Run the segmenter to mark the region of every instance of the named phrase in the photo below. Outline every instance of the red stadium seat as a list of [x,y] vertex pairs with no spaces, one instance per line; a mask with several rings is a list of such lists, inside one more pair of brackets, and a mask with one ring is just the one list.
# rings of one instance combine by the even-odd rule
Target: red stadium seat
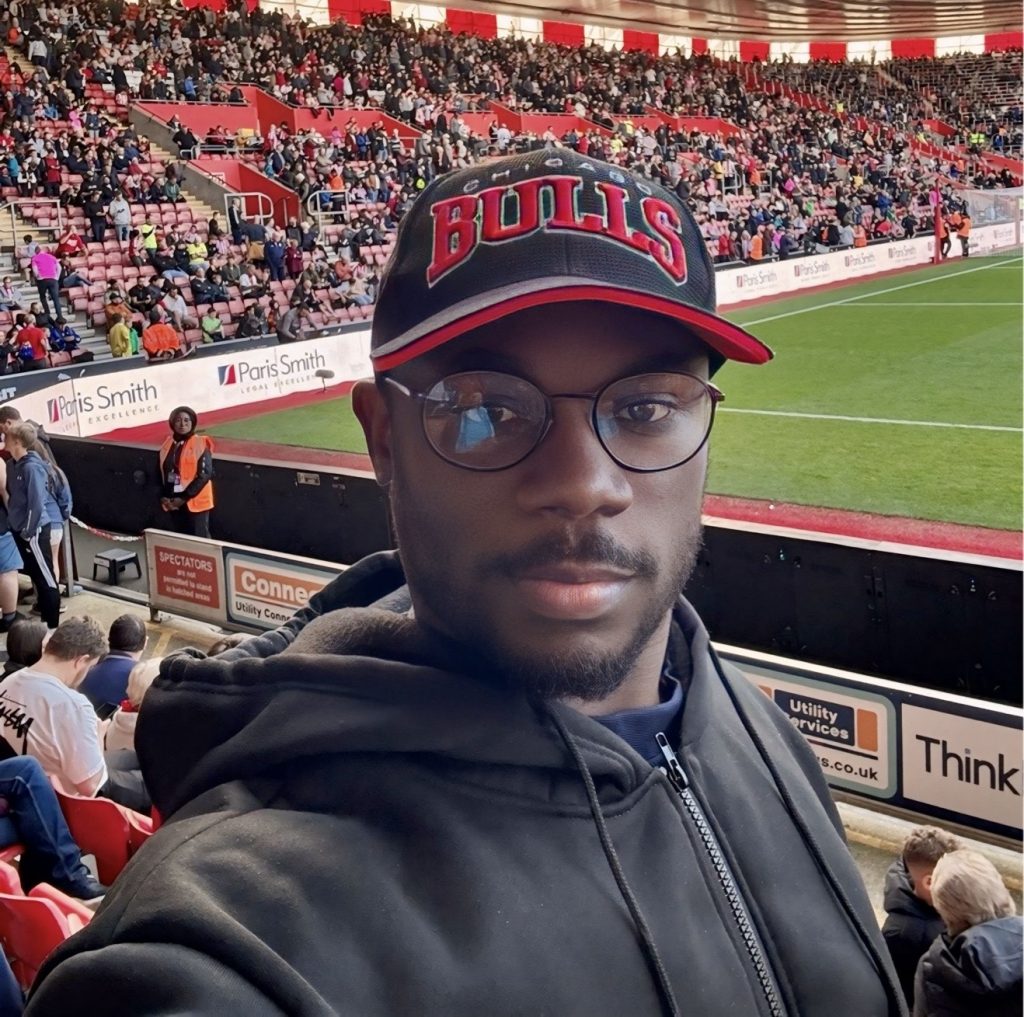
[[64,893],[48,883],[40,883],[31,889],[27,896],[31,898],[47,900],[54,904],[66,918],[70,929],[73,934],[90,922],[94,914],[82,901]]
[[153,831],[151,819],[106,799],[98,798],[85,798],[68,795],[55,786],[55,790],[65,819],[73,837],[83,853],[95,855],[99,881],[110,885],[124,867],[131,856]]
[[[0,893],[4,893],[14,895],[22,894],[20,878],[18,871],[11,865],[4,861],[0,863]],[[18,845],[20,852],[22,846]]]
[[0,943],[18,983],[25,990],[31,985],[39,969],[50,953],[66,939],[73,931],[67,918],[53,901],[47,899],[0,893]]

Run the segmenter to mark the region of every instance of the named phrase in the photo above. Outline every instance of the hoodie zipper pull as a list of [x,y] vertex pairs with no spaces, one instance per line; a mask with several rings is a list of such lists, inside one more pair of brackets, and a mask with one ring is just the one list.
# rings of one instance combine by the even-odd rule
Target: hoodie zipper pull
[[666,763],[666,774],[674,789],[680,794],[688,789],[689,783],[685,773],[674,751],[665,735],[660,732],[656,734],[656,740],[662,755]]

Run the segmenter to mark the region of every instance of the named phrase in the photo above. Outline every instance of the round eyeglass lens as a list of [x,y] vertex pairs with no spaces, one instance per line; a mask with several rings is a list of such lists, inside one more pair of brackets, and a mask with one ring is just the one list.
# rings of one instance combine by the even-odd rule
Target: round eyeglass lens
[[709,433],[714,409],[714,399],[708,386],[696,376],[678,373],[640,375],[620,380],[603,390],[594,411],[598,434],[609,453],[623,466],[642,471],[655,471],[678,465],[693,457],[703,445]]
[[481,371],[452,375],[437,382],[426,395],[423,404],[423,427],[429,442],[441,457],[457,465],[472,469],[489,470],[502,469],[517,463],[532,451],[547,422],[547,405],[544,396],[529,381],[502,373]]

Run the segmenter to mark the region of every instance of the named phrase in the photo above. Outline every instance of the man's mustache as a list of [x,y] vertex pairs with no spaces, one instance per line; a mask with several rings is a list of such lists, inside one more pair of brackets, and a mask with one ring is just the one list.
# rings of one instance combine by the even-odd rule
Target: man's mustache
[[628,549],[605,533],[591,531],[583,534],[553,534],[536,540],[519,550],[494,556],[485,567],[485,573],[513,577],[530,569],[569,563],[586,566],[604,566],[631,573],[639,577],[654,577],[657,573],[657,564],[653,555],[645,551]]

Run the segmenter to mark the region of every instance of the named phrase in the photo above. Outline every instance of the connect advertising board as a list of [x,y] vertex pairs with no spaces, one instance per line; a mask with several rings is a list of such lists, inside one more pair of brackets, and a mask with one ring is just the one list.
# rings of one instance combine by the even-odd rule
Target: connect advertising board
[[803,735],[816,755],[829,785],[935,820],[951,822],[1018,841],[1023,839],[1024,710],[924,689],[732,647],[718,647],[722,657],[737,665]]
[[307,605],[311,598],[345,569],[344,565],[211,540],[178,535],[156,530],[145,530],[145,539],[151,608],[234,627],[262,630],[278,627]]
[[337,576],[339,569],[335,566],[320,568],[305,563],[300,559],[257,552],[247,552],[224,549],[227,574],[227,616],[229,621],[246,626],[273,628],[282,624],[307,605],[310,598]]

